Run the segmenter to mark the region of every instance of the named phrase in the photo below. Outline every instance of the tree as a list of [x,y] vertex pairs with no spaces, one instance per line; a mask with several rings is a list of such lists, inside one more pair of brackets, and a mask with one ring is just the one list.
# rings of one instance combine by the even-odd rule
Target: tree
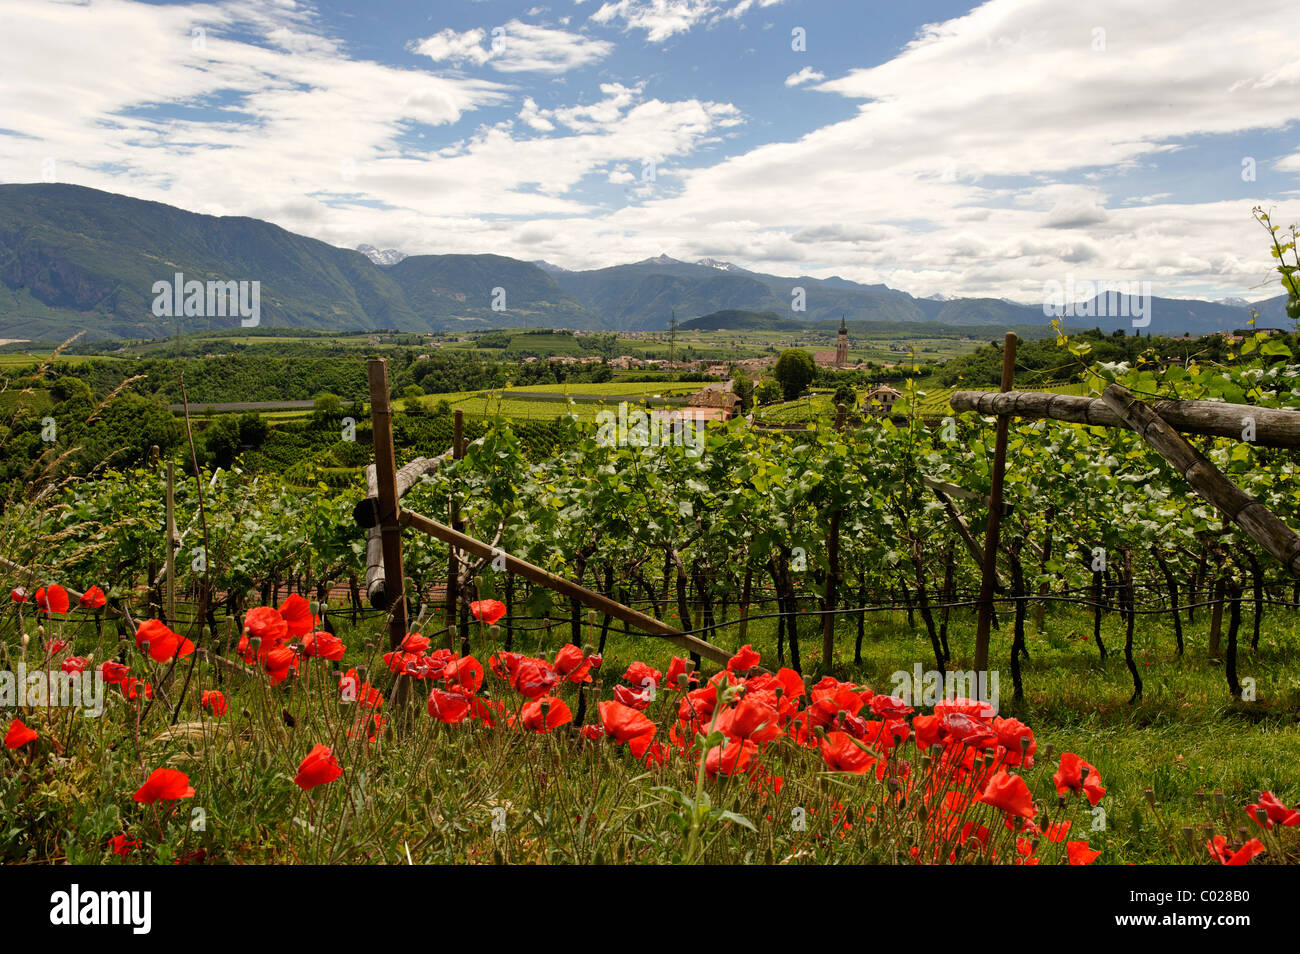
[[833,402],[837,406],[843,404],[849,411],[853,411],[856,407],[857,395],[855,389],[851,386],[847,384],[841,384],[835,389]]
[[780,385],[783,397],[787,400],[792,400],[802,394],[815,377],[816,369],[812,356],[802,349],[790,348],[781,353],[773,369],[775,377]]
[[741,414],[746,414],[752,409],[755,391],[752,379],[746,373],[738,372],[733,379],[733,392],[740,400],[740,406],[739,410]]
[[755,396],[759,404],[766,404],[781,400],[782,394],[781,385],[773,378],[763,378],[757,386]]
[[317,414],[329,417],[338,417],[342,407],[342,399],[335,394],[327,392],[322,392],[315,395],[313,399],[314,409]]

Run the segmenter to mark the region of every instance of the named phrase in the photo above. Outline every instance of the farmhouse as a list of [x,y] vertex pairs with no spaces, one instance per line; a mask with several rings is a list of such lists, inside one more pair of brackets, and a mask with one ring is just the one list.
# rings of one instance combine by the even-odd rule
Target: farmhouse
[[729,380],[708,385],[689,397],[687,408],[683,410],[683,416],[699,420],[728,420],[738,413],[740,405],[740,397],[733,392],[733,382]]
[[902,397],[902,393],[891,386],[882,384],[877,386],[866,394],[863,403],[864,408],[874,414],[888,414],[898,398]]

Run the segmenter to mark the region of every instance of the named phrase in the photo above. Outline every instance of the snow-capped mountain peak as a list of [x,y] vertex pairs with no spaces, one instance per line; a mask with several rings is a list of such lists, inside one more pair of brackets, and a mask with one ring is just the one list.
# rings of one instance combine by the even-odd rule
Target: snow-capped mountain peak
[[356,247],[356,251],[360,252],[370,258],[375,264],[386,267],[395,265],[407,257],[405,253],[392,249],[380,250],[368,244],[361,244]]

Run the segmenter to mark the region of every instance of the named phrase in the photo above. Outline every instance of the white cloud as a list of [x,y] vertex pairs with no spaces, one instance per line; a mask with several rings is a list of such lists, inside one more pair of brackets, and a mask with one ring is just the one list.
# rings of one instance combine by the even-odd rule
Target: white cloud
[[785,86],[792,87],[811,82],[818,82],[825,79],[825,75],[809,66],[802,69],[786,77],[785,82]]
[[500,72],[561,73],[597,62],[608,56],[614,48],[612,43],[575,33],[522,23],[516,19],[490,31],[478,27],[461,33],[447,28],[414,44],[414,50],[438,62],[446,61],[458,66],[466,63],[476,66],[490,65]]

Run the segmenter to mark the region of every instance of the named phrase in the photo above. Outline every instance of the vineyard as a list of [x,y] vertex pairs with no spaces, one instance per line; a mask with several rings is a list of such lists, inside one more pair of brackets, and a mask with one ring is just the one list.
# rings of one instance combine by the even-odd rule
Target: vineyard
[[[450,548],[409,522],[401,538],[406,624],[389,640],[390,611],[366,597],[374,560],[354,513],[365,485],[336,488],[231,468],[197,474],[181,454],[170,486],[162,464],[55,483],[4,510],[2,574],[11,599],[0,625],[8,671],[100,672],[111,684],[100,719],[38,706],[11,706],[0,855],[10,860],[581,861],[947,861],[1013,863],[1295,861],[1300,690],[1291,661],[1300,642],[1300,587],[1286,569],[1200,497],[1130,429],[1024,420],[1010,427],[987,680],[972,680],[982,572],[973,543],[994,493],[995,427],[980,415],[924,416],[914,385],[890,417],[794,432],[757,431],[738,421],[706,429],[701,448],[601,441],[591,423],[564,419],[548,456],[526,455],[510,420],[495,415],[401,497],[402,513],[429,515],[484,543],[484,555]],[[1285,347],[1262,336],[1228,366],[1091,367],[1092,391],[1117,381],[1137,394],[1300,410],[1300,377]],[[1220,471],[1292,527],[1300,524],[1294,451],[1248,440],[1196,439]],[[546,573],[586,588],[591,600],[545,584]]]

